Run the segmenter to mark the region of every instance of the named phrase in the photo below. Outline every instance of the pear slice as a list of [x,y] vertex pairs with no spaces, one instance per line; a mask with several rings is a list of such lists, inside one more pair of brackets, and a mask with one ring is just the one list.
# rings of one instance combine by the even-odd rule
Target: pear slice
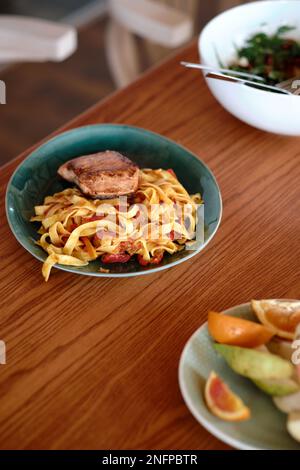
[[300,391],[297,392],[289,395],[279,397],[273,397],[273,400],[276,406],[277,406],[279,410],[285,413],[289,413],[299,411],[300,413]]
[[293,366],[290,362],[268,352],[263,352],[251,349],[214,343],[214,347],[224,358],[230,367],[236,372],[246,377],[256,380],[265,380],[290,378],[293,373]]
[[288,415],[287,425],[287,429],[289,433],[296,441],[300,442],[300,411],[296,412],[293,412]]
[[300,391],[300,386],[291,378],[286,378],[284,379],[258,380],[253,380],[256,386],[266,393],[272,396],[284,396],[292,394]]

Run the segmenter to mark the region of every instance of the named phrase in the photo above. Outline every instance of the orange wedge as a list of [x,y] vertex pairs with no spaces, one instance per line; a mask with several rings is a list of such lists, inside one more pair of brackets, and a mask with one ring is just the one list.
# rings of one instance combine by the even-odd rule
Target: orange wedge
[[224,344],[250,348],[257,347],[267,343],[275,333],[268,328],[260,324],[247,320],[210,311],[208,315],[208,328],[209,332],[215,341]]
[[205,398],[207,406],[212,413],[222,419],[228,421],[243,421],[249,419],[251,414],[249,408],[245,406],[241,399],[236,395],[229,388],[214,371],[212,371],[206,383],[205,390]]
[[300,301],[270,300],[251,300],[252,307],[257,317],[262,324],[273,330],[276,335],[282,338],[290,339],[290,340],[294,339],[296,329],[300,322]]

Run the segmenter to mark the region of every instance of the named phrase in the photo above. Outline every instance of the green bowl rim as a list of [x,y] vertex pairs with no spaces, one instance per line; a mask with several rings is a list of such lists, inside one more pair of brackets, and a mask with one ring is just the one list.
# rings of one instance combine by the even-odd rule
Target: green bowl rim
[[185,147],[172,140],[157,133],[140,127],[123,124],[107,123],[103,124],[92,124],[75,128],[59,133],[40,145],[29,154],[17,167],[12,174],[7,185],[5,197],[5,207],[8,224],[14,236],[21,246],[35,258],[44,263],[42,258],[31,251],[17,234],[12,224],[8,208],[8,196],[15,176],[24,163],[36,158],[35,154],[55,140],[57,141],[66,136],[85,131],[92,128],[105,127],[113,127],[134,130],[145,135],[152,135],[164,142],[166,141],[173,145],[179,147],[204,166],[212,178],[217,190],[220,208],[220,212],[216,226],[211,234],[208,238],[198,249],[193,251],[185,257],[167,264],[150,269],[126,273],[79,272],[79,270],[66,266],[58,264],[53,267],[57,269],[75,274],[97,277],[122,278],[151,274],[168,269],[184,262],[201,252],[214,237],[221,223],[223,212],[223,206],[220,188],[213,173],[206,163]]

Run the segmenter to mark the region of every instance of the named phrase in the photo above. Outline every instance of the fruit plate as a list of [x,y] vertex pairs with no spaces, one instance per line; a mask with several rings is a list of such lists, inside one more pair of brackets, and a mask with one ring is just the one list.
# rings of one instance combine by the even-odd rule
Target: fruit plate
[[[300,450],[300,444],[291,438],[286,429],[286,415],[277,410],[271,398],[260,390],[247,379],[233,372],[223,358],[217,354],[213,347],[213,342],[208,332],[207,323],[204,323],[191,337],[186,344],[181,356],[179,366],[179,384],[182,395],[187,406],[197,421],[212,434],[224,442],[238,449],[247,450]],[[243,422],[226,422],[213,415],[208,409],[204,401],[203,394],[206,380],[213,369],[244,402],[251,410],[251,419]],[[251,320],[255,320],[250,303],[229,308],[223,313]]]

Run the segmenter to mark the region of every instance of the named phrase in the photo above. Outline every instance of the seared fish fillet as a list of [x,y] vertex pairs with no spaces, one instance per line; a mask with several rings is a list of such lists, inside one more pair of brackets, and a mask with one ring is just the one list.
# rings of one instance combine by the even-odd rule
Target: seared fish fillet
[[68,181],[76,184],[84,194],[93,198],[110,198],[119,196],[132,194],[137,190],[138,186],[139,171],[138,166],[126,157],[116,151],[107,151],[79,157],[71,160],[60,166],[58,170],[58,174]]

